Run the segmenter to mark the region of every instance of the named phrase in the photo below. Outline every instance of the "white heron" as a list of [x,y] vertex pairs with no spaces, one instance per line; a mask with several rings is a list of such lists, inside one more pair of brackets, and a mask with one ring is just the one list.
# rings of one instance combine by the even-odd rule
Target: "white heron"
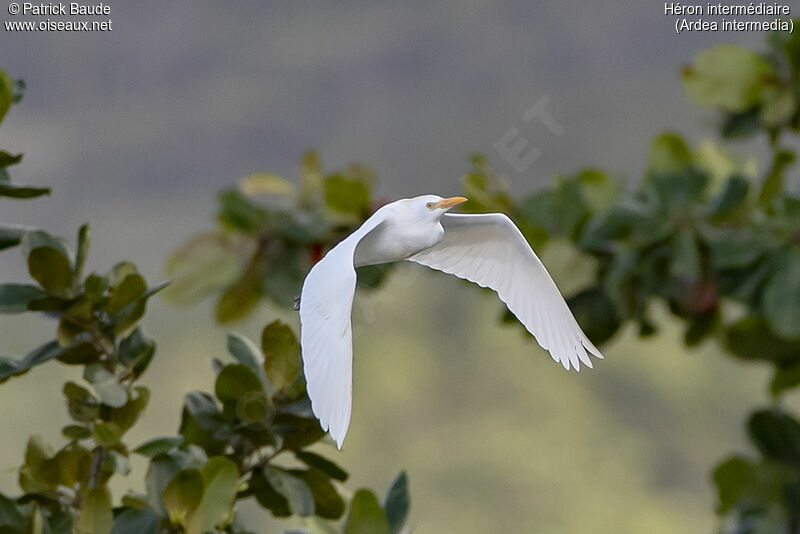
[[352,401],[352,350],[351,313],[357,277],[355,267],[405,260],[412,261],[492,289],[552,357],[566,369],[580,369],[580,362],[592,368],[589,352],[599,358],[603,357],[581,329],[549,274],[520,231],[506,215],[499,213],[473,214],[449,214],[448,210],[468,199],[461,197],[443,198],[432,194],[399,200],[381,207],[356,230],[330,250],[309,272],[304,282],[300,299],[301,349],[305,377],[313,412],[341,449],[350,422]]

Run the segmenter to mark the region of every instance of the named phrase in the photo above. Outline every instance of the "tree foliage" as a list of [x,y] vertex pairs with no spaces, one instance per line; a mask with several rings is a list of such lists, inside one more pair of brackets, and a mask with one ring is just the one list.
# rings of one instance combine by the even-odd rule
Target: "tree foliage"
[[[260,345],[236,333],[228,337],[229,360],[212,359],[217,376],[212,392],[194,391],[186,395],[176,435],[154,437],[134,446],[125,437],[147,408],[151,391],[138,383],[156,354],[156,344],[139,325],[149,299],[168,285],[149,285],[131,262],[119,262],[106,273],[83,273],[90,243],[89,226],[81,226],[74,244],[38,229],[0,224],[0,248],[20,247],[28,266],[31,282],[0,284],[0,314],[42,313],[55,320],[54,338],[23,357],[0,357],[0,384],[52,360],[83,368],[82,381],[64,383],[63,394],[70,420],[62,429],[64,441],[57,450],[36,435],[29,439],[19,472],[20,497],[0,496],[0,533],[82,534],[245,533],[236,516],[237,503],[250,498],[275,517],[297,517],[311,533],[371,532],[374,524],[386,524],[386,533],[400,534],[407,518],[409,497],[404,473],[392,484],[383,505],[369,489],[360,489],[349,503],[341,489],[349,474],[333,461],[308,450],[325,436],[310,408],[301,369],[299,344],[292,328],[277,320],[264,327]],[[325,219],[310,196],[296,222],[288,213],[252,208],[237,190],[223,193],[220,223],[243,234],[215,234],[201,237],[191,245],[189,266],[179,251],[168,270],[176,272],[176,289],[182,285],[198,295],[224,287],[216,317],[223,323],[238,318],[263,295],[288,306],[307,265],[297,262],[294,269],[282,262],[312,241],[318,247],[329,246],[338,235],[328,227],[344,228],[369,212],[365,206],[348,204],[336,218]],[[150,459],[144,479],[146,492],[112,496],[108,483],[113,476],[128,476],[132,453]],[[6,169],[23,158],[0,151],[0,195],[21,200],[48,193],[49,189],[12,186]],[[245,191],[274,194],[287,184],[269,175],[253,175],[241,183]],[[15,99],[9,92],[24,86],[0,70],[0,116]],[[325,192],[333,198],[362,183],[348,175],[340,175]],[[245,273],[226,286],[226,268],[241,261]],[[325,220],[324,234],[308,234]],[[206,287],[197,288],[193,281],[205,277]],[[258,236],[255,244],[244,236]],[[274,232],[274,239],[259,234]]]

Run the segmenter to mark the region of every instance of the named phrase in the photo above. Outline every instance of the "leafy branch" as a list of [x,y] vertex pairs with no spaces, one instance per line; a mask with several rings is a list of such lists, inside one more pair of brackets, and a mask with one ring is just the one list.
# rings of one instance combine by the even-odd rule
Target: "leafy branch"
[[[395,534],[401,532],[409,508],[405,473],[394,481],[383,505],[370,490],[362,489],[355,494],[343,525],[336,526],[348,508],[340,486],[349,476],[339,465],[307,449],[320,442],[325,435],[312,415],[301,370],[299,346],[292,328],[276,320],[265,327],[260,346],[235,333],[228,337],[228,349],[234,361],[211,360],[217,374],[213,394],[199,391],[187,393],[177,435],[152,438],[133,448],[123,440],[150,404],[150,389],[137,384],[156,355],[156,344],[139,325],[149,299],[168,285],[149,286],[131,262],[119,262],[106,273],[83,274],[91,239],[88,225],[80,228],[74,248],[65,240],[33,228],[0,223],[0,248],[20,247],[33,283],[0,283],[0,314],[42,313],[56,321],[55,338],[20,358],[0,357],[0,384],[53,360],[83,369],[82,382],[67,381],[62,388],[71,422],[61,429],[66,443],[56,450],[36,435],[29,439],[18,478],[23,494],[15,498],[0,494],[0,531],[11,534],[31,533],[154,534],[172,533],[203,534],[209,532],[245,533],[236,516],[237,502],[252,498],[275,517],[297,516],[312,532],[369,532]],[[129,476],[131,453],[150,459],[145,479],[146,493],[128,493],[115,502],[108,484],[113,475]],[[262,279],[260,255],[288,244],[274,239],[270,225],[259,218],[248,265],[250,279]],[[0,196],[22,199],[49,193],[49,189],[11,187],[5,168],[22,159],[0,151]],[[244,245],[215,239],[210,241],[237,255]],[[221,320],[233,320],[239,312],[222,304],[218,315]],[[233,217],[258,217],[262,214],[236,212],[236,197],[229,195]],[[0,91],[0,119],[11,101]],[[247,296],[251,288],[244,283],[230,293]],[[264,187],[265,181],[252,179],[250,186]],[[0,81],[6,82],[8,75],[0,70]]]

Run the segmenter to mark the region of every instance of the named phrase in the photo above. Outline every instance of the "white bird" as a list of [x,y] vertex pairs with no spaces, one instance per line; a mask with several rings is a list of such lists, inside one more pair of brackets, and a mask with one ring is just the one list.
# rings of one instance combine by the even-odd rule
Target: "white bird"
[[506,215],[499,213],[473,214],[448,214],[449,209],[468,200],[463,197],[444,198],[434,195],[399,200],[381,207],[356,230],[330,250],[309,272],[304,282],[300,299],[301,347],[305,378],[313,412],[341,449],[349,426],[352,401],[352,350],[351,313],[356,283],[355,267],[405,260],[412,261],[492,289],[552,357],[566,368],[580,370],[580,362],[591,368],[592,364],[587,350],[599,358],[603,357],[581,329],[549,274],[520,231]]

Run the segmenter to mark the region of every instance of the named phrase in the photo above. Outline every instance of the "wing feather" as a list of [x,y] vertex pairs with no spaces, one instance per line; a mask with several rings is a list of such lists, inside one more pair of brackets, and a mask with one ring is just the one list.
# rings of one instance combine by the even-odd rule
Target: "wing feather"
[[381,224],[383,218],[374,216],[364,223],[359,229],[337,245],[312,267],[304,282],[300,300],[301,350],[308,395],[312,403],[312,409],[323,429],[329,432],[340,449],[344,440],[350,423],[352,404],[352,346],[351,313],[356,284],[356,272],[354,266],[355,249],[362,238]]
[[523,324],[543,348],[549,351],[553,359],[567,369],[574,368],[579,371],[581,363],[591,368],[592,363],[587,351],[599,358],[604,357],[582,331],[548,272],[514,223],[505,214],[446,214],[440,219],[445,232],[441,242],[412,256],[408,260],[460,277],[496,291],[499,297]]

